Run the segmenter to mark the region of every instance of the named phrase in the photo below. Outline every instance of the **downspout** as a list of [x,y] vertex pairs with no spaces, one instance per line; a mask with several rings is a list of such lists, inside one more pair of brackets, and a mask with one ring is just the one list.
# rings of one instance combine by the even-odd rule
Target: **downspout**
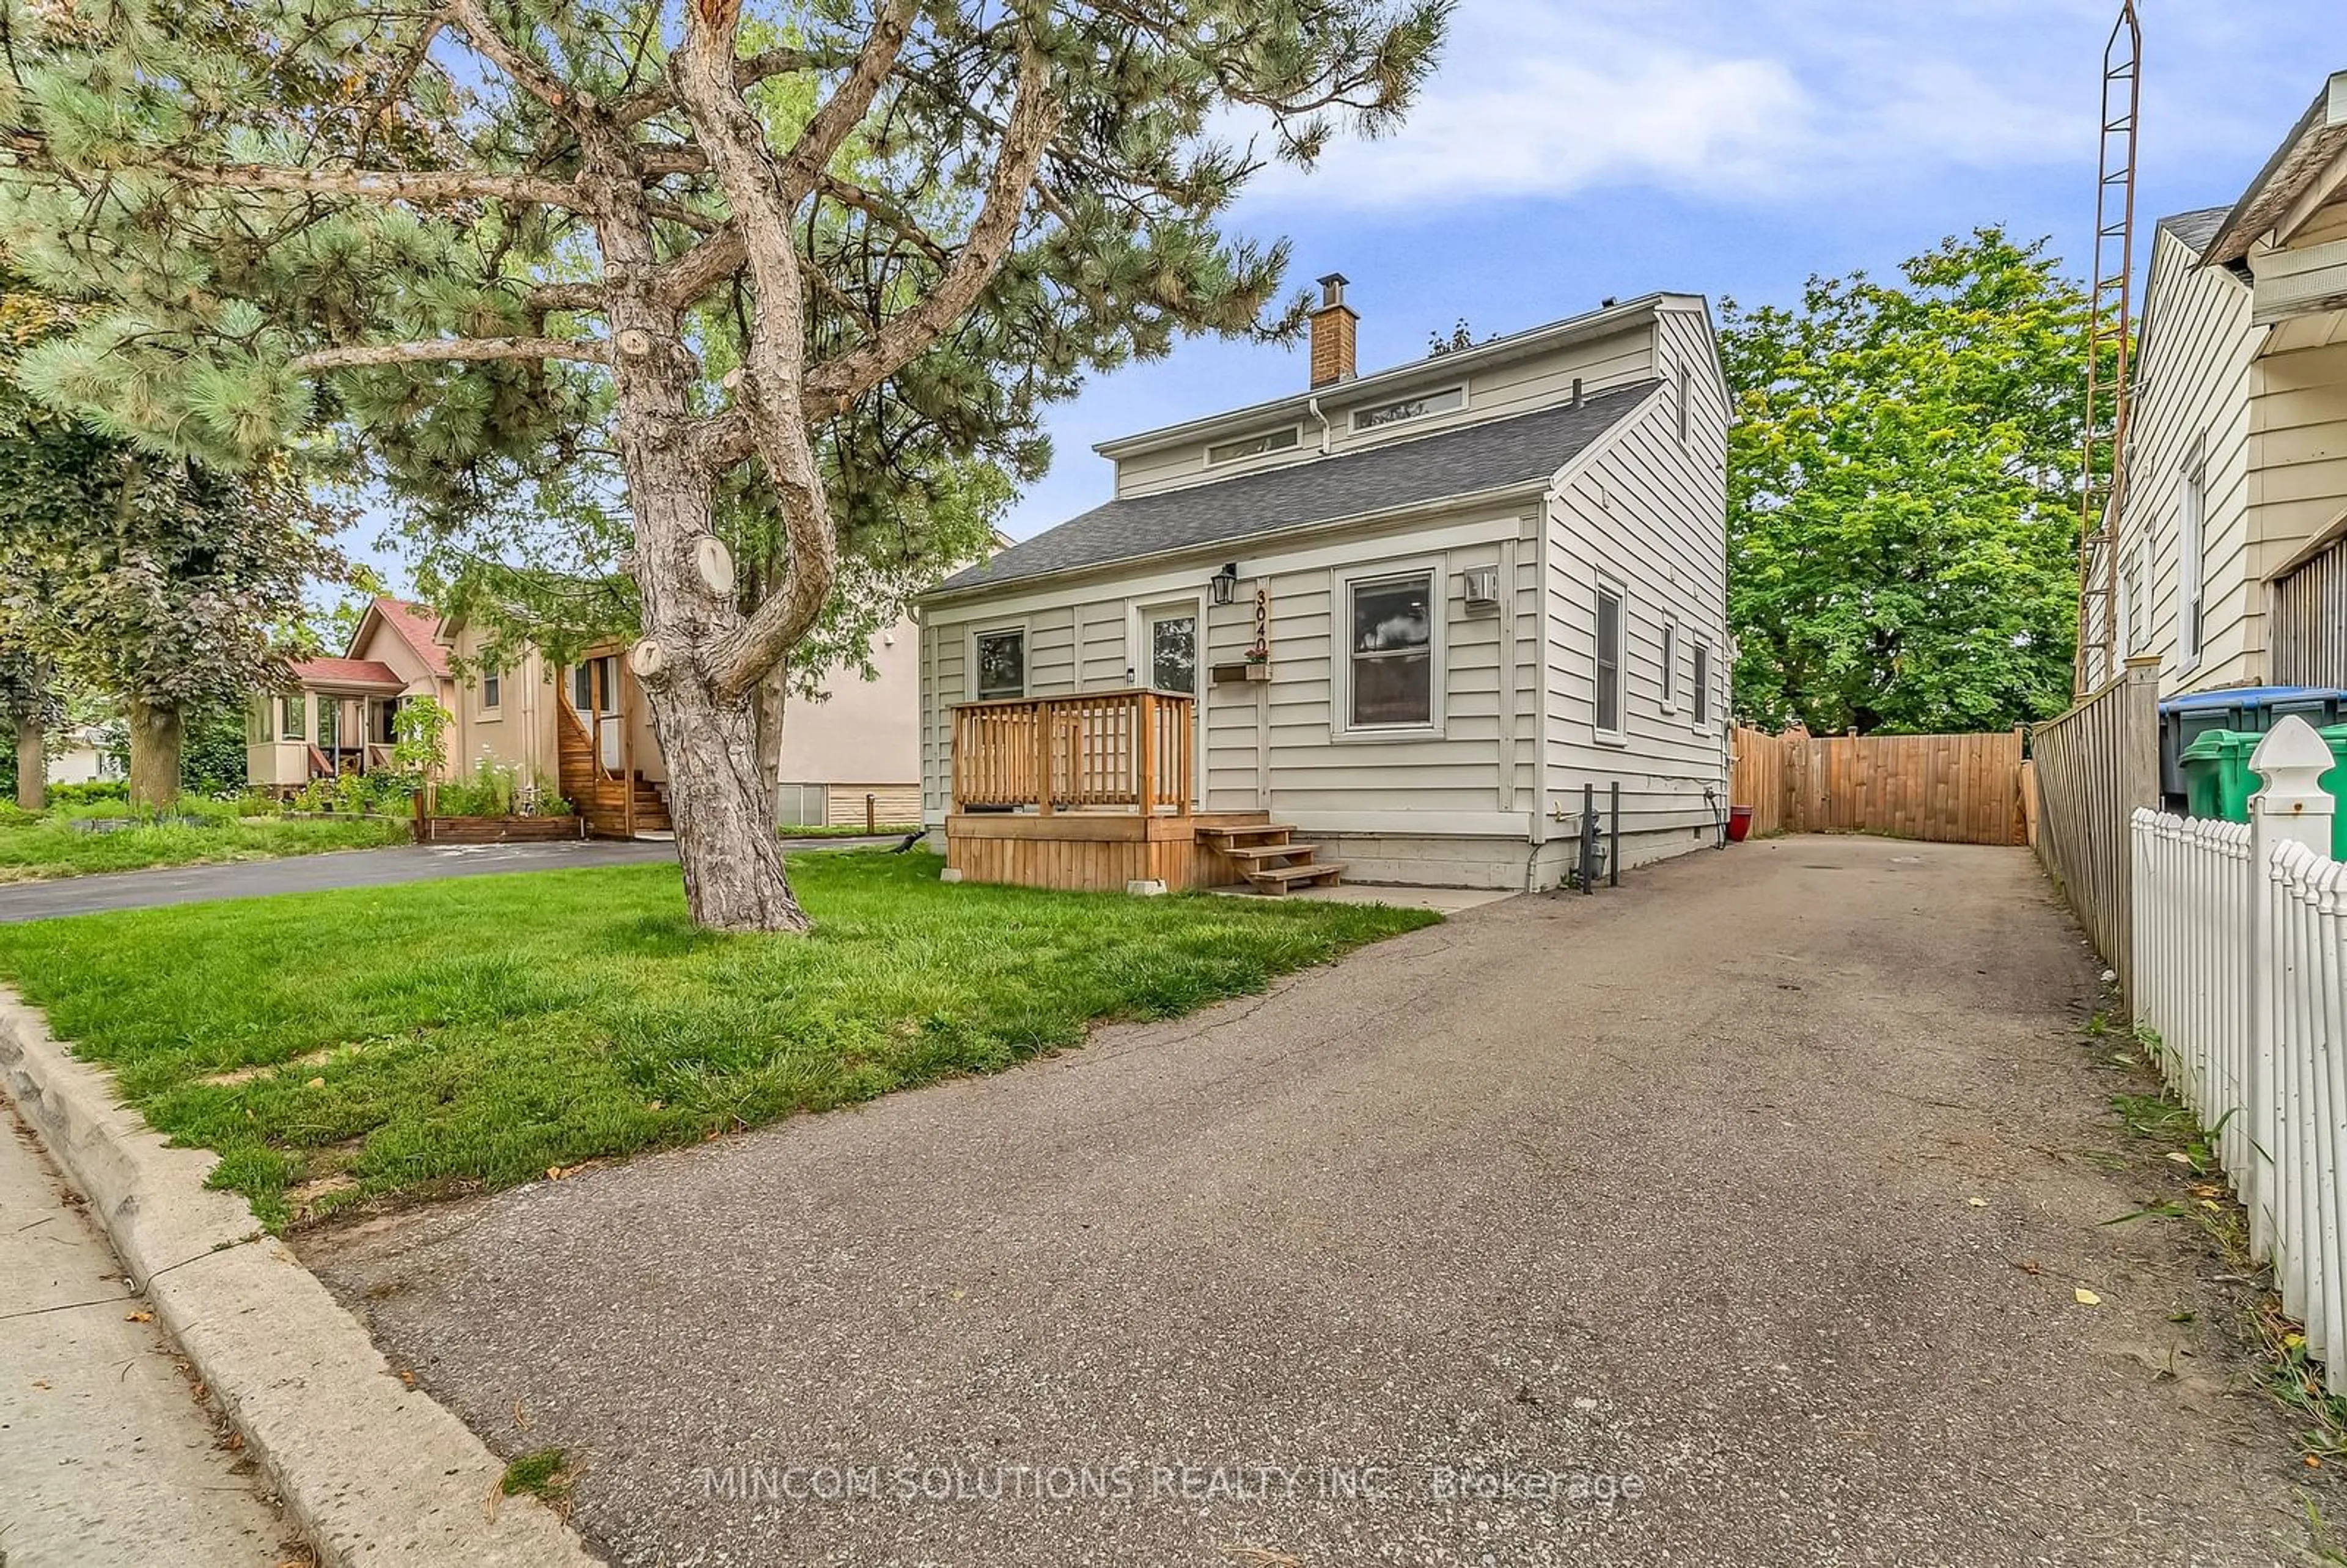
[[1328,456],[1332,448],[1331,423],[1320,407],[1319,400],[1317,394],[1307,397],[1307,410],[1320,425],[1319,453],[1323,456]]
[[1550,839],[1546,804],[1550,792],[1549,750],[1550,698],[1548,630],[1551,610],[1550,573],[1553,522],[1562,502],[1561,472],[1542,493],[1534,542],[1538,610],[1532,627],[1538,648],[1535,661],[1534,785],[1527,813],[1528,852],[1524,877],[1524,892],[1535,891],[1537,858]]

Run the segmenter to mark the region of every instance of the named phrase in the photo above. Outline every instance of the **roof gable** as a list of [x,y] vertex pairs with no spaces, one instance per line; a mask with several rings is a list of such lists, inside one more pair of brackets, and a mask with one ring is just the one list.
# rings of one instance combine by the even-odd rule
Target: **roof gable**
[[1399,507],[1542,482],[1601,439],[1663,384],[1648,378],[1536,411],[1227,478],[1112,500],[948,578],[935,593],[957,593],[1204,546],[1232,543],[1296,527],[1340,521]]
[[371,629],[379,624],[395,636],[433,677],[446,679],[451,673],[447,649],[436,639],[440,618],[427,605],[385,597],[374,599],[354,633],[346,656],[360,660]]

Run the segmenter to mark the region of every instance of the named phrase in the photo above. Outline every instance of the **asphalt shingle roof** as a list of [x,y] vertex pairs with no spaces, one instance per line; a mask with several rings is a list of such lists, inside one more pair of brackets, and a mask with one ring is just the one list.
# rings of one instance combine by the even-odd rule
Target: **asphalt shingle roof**
[[1188,548],[1238,540],[1277,530],[1545,478],[1606,433],[1661,383],[1648,379],[1586,395],[1578,406],[1567,404],[1437,434],[1156,494],[1114,499],[948,578],[937,591],[954,592]]
[[2224,207],[2216,207],[2172,215],[2159,220],[2157,228],[2173,232],[2196,256],[2205,254],[2222,225],[2230,210]]

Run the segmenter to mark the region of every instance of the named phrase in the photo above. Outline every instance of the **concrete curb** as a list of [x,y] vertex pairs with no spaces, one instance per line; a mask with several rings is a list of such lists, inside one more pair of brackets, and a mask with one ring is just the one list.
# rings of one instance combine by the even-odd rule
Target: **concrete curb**
[[456,1416],[397,1378],[362,1327],[282,1245],[261,1231],[242,1198],[202,1185],[218,1158],[207,1151],[172,1148],[116,1096],[110,1075],[70,1057],[37,1013],[0,987],[0,1082],[84,1196],[173,1340],[180,1347],[329,1568],[585,1568],[597,1563],[573,1532],[537,1499],[496,1497],[505,1468]]

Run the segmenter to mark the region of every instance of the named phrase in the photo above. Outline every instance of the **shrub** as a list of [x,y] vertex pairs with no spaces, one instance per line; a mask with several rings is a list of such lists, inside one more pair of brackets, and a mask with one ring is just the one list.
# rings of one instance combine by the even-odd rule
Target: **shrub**
[[100,780],[94,782],[54,784],[47,787],[46,797],[51,806],[66,806],[104,802],[125,803],[128,798],[128,784],[126,780]]
[[517,791],[517,770],[483,757],[469,778],[452,779],[436,786],[434,807],[437,815],[447,816],[487,816],[509,815],[515,813]]

